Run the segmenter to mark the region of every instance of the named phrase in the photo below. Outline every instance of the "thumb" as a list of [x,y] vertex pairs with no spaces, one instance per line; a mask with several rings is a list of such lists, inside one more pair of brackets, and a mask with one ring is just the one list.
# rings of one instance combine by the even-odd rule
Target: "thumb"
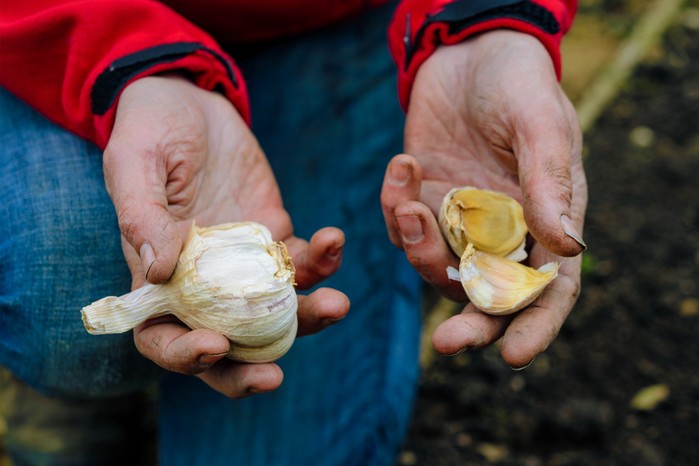
[[182,246],[182,241],[176,223],[167,210],[167,197],[165,189],[166,173],[160,173],[159,164],[148,160],[149,155],[127,156],[123,153],[115,154],[106,149],[104,157],[104,168],[107,187],[115,207],[122,236],[138,255],[140,260],[127,257],[132,274],[137,278],[139,271],[148,282],[161,283],[169,279],[175,268]]
[[174,271],[182,246],[182,240],[175,224],[164,207],[142,204],[135,216],[120,218],[119,223],[122,233],[126,241],[133,246],[134,250],[138,251],[143,276],[149,283],[162,283],[168,280]]
[[525,220],[533,237],[548,250],[560,256],[574,256],[582,252],[586,247],[580,232],[582,228],[582,213],[573,208],[574,190],[575,183],[572,179],[572,162],[576,156],[579,160],[582,141],[579,128],[572,125],[562,128],[561,121],[553,118],[548,118],[537,121],[518,134],[517,154],[523,199],[523,205]]

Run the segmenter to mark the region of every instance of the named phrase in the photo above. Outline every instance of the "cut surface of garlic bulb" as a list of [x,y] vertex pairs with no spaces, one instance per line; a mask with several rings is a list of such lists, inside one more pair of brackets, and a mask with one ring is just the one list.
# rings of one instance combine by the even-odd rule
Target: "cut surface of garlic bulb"
[[200,228],[193,223],[172,277],[166,283],[158,285],[148,284],[121,297],[106,297],[82,309],[83,323],[90,334],[124,333],[151,318],[166,314],[173,314],[191,329],[205,328],[220,332],[232,342],[228,358],[246,362],[267,362],[276,360],[288,351],[296,337],[297,325],[297,298],[294,286],[294,267],[283,243],[273,241],[269,230],[263,225],[251,222],[242,222]]
[[458,276],[470,300],[477,308],[486,313],[494,315],[506,315],[520,310],[534,301],[551,281],[555,279],[558,274],[558,264],[554,262],[547,263],[538,269],[532,268],[506,258],[479,251],[470,243],[461,257]]
[[472,244],[478,250],[520,261],[526,258],[525,245],[527,230],[521,205],[514,199],[502,193],[468,186],[453,189],[444,197],[439,214],[439,222],[443,233],[453,251],[460,257],[468,244]]

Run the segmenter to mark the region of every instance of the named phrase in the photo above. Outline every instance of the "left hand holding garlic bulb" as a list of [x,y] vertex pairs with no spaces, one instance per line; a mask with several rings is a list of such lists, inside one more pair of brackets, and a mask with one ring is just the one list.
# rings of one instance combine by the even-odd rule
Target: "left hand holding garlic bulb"
[[82,309],[83,322],[88,332],[96,335],[120,333],[130,330],[149,319],[171,313],[192,329],[203,328],[217,331],[230,340],[231,345],[227,356],[233,360],[258,363],[275,361],[286,353],[295,339],[298,325],[297,316],[298,303],[294,287],[294,268],[284,243],[272,241],[271,234],[265,226],[250,222],[199,228],[193,223],[173,276],[164,284],[148,284],[121,297],[106,297]]
[[[294,236],[290,216],[284,208],[277,182],[260,146],[238,111],[223,96],[199,88],[186,79],[175,75],[163,75],[137,79],[126,87],[119,97],[114,127],[103,157],[105,182],[117,213],[125,258],[133,278],[133,290],[148,284],[166,283],[174,272],[185,239],[195,218],[198,225],[207,226],[239,221],[257,222],[269,228],[272,238],[285,244],[294,263],[297,291],[311,288],[334,273],[341,264],[344,235],[340,229],[329,227],[320,229],[307,241]],[[215,390],[232,398],[276,389],[284,379],[281,369],[274,363],[240,363],[225,357],[231,350],[231,341],[219,332],[204,328],[192,330],[172,315],[164,315],[138,325],[134,330],[134,342],[142,355],[169,371],[197,376]],[[349,303],[345,294],[330,288],[320,288],[307,295],[298,295],[298,332],[290,338],[318,332],[348,313]]]

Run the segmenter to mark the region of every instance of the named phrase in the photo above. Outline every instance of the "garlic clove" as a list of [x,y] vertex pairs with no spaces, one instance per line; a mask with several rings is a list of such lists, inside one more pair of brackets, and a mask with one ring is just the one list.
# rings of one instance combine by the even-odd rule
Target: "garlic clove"
[[166,314],[173,314],[191,329],[208,328],[225,335],[231,342],[230,358],[247,362],[269,362],[277,359],[287,352],[296,337],[298,303],[294,287],[294,267],[283,243],[273,241],[269,230],[262,225],[251,222],[243,222],[200,228],[193,224],[178,260],[178,265],[169,281],[161,285],[148,284],[121,297],[107,297],[82,309],[82,316],[86,329],[93,334],[121,333],[131,329],[148,319]]
[[295,318],[291,325],[280,338],[267,345],[261,346],[247,346],[240,344],[232,345],[229,352],[228,357],[234,360],[246,362],[271,362],[277,359],[282,355],[286,353],[296,339],[298,324]]
[[502,193],[467,186],[453,189],[445,196],[439,214],[439,222],[443,233],[453,251],[460,257],[469,243],[474,245],[476,249],[500,256],[506,256],[517,262],[526,259],[525,243],[528,230],[524,218],[522,207],[516,200]]
[[[559,263],[552,262],[544,265],[538,269],[532,268],[508,259],[476,250],[473,245],[469,243],[461,258],[458,276],[470,300],[477,308],[486,313],[494,315],[507,315],[522,309],[534,301],[546,287],[558,274]],[[452,272],[449,277],[454,277]]]

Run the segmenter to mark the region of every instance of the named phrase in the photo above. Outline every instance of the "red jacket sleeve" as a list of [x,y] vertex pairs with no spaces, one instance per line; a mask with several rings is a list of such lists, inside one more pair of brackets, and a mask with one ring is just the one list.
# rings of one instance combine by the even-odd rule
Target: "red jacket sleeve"
[[499,28],[507,28],[530,34],[538,38],[546,48],[551,56],[557,74],[560,79],[561,67],[560,52],[559,48],[562,37],[571,26],[577,7],[577,0],[403,0],[397,9],[389,29],[389,47],[398,68],[399,78],[399,97],[404,109],[407,109],[411,88],[419,67],[440,44],[450,45],[460,42],[477,33]]
[[99,0],[85,1],[33,0],[4,2],[0,10],[0,84],[58,124],[104,147],[108,140],[113,125],[116,101],[123,88],[134,79],[167,71],[177,71],[186,75],[202,88],[223,92],[249,123],[249,105],[243,80],[234,64],[211,37],[161,3],[147,0]]

